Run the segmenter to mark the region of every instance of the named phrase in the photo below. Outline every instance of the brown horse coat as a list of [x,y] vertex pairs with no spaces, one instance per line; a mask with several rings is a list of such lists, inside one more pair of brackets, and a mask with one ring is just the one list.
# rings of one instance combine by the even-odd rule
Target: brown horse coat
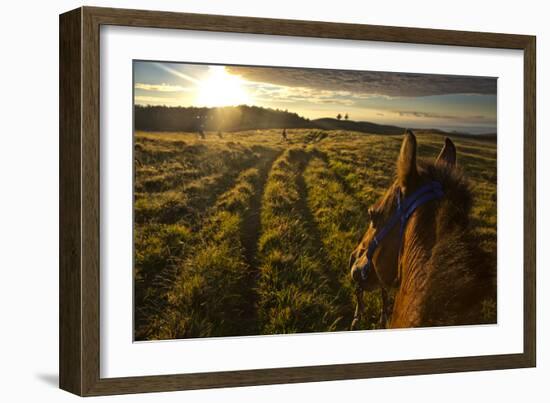
[[397,179],[378,203],[369,210],[372,222],[362,241],[352,255],[352,276],[357,280],[357,267],[364,263],[366,248],[376,232],[396,209],[396,192],[399,187],[405,197],[429,181],[438,181],[444,189],[444,198],[431,201],[419,207],[408,220],[402,241],[399,237],[399,230],[394,228],[377,249],[373,257],[375,276],[370,280],[371,284],[361,284],[367,289],[379,286],[385,289],[396,287],[394,303],[389,326],[393,328],[475,324],[491,322],[484,309],[486,301],[496,301],[495,259],[480,249],[478,240],[471,228],[470,217],[472,198],[468,183],[456,165],[456,153],[454,144],[448,138],[439,156],[433,163],[416,163],[416,137],[408,131],[403,142],[397,164]]

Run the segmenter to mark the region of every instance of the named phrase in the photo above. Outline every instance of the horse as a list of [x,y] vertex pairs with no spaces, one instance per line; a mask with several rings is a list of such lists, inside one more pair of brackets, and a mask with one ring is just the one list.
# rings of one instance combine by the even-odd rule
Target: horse
[[287,131],[286,133],[286,128],[283,128],[283,130],[281,134],[281,142],[288,142]]
[[[456,148],[452,140],[446,137],[444,146],[433,162],[417,161],[417,139],[412,131],[407,130],[403,139],[396,165],[397,177],[378,201],[367,210],[370,220],[368,228],[360,242],[351,254],[349,264],[352,279],[357,284],[357,304],[352,329],[357,326],[363,309],[363,291],[381,290],[382,296],[382,305],[379,327],[401,328],[479,324],[494,322],[494,316],[487,314],[487,304],[496,301],[496,261],[494,257],[480,248],[478,236],[473,231],[470,216],[473,199],[469,183],[456,163]],[[394,292],[393,306],[390,306],[388,294]]]

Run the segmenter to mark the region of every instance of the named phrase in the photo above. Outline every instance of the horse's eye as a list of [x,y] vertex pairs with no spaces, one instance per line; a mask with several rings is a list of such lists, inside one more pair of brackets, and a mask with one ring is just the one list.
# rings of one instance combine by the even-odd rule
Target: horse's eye
[[372,207],[368,209],[368,212],[370,221],[374,224],[376,224],[379,219],[380,215],[380,212]]
[[372,207],[368,209],[368,212],[370,221],[373,221],[374,215],[374,211]]

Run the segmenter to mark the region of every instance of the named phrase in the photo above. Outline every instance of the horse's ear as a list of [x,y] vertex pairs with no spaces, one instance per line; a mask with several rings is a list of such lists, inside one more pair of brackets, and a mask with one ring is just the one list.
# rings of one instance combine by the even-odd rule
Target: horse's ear
[[407,130],[405,137],[402,143],[399,157],[397,163],[398,183],[405,190],[416,182],[418,175],[416,161],[416,138],[414,134],[411,130]]
[[456,149],[454,143],[448,138],[445,139],[445,144],[436,160],[436,163],[439,164],[439,163],[446,164],[451,167],[454,167],[456,164]]

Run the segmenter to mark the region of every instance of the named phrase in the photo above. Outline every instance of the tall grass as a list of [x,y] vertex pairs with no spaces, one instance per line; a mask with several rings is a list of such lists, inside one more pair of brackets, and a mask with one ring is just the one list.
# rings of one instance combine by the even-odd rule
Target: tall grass
[[[217,219],[211,210],[236,212],[235,205],[246,196],[246,191],[253,192],[253,185],[242,185],[254,180],[257,169],[246,169],[251,166],[264,164],[271,150],[267,148],[233,143],[227,146],[220,144],[205,145],[195,142],[169,138],[159,135],[138,136],[135,155],[140,164],[136,164],[134,218],[135,223],[134,234],[135,253],[134,270],[135,336],[138,340],[156,338],[167,332],[161,329],[170,306],[169,297],[174,288],[181,269],[205,239],[206,223]],[[220,215],[217,220],[223,223],[222,228],[227,228],[231,220],[226,220]],[[215,205],[218,198],[224,201]],[[233,184],[235,191],[229,190]]]
[[288,149],[273,165],[264,193],[261,217],[262,231],[259,241],[260,267],[260,276],[258,282],[258,313],[261,333],[266,334],[323,331],[335,330],[340,319],[330,292],[329,281],[318,253],[318,246],[314,245],[307,229],[307,225],[300,207],[301,196],[297,181],[309,156],[302,149]]
[[[224,133],[222,137],[209,133],[203,141],[194,133],[137,133],[135,149],[135,235],[135,336],[137,340],[328,331],[348,329],[353,311],[353,286],[349,280],[348,258],[368,224],[366,216],[367,208],[380,197],[393,180],[401,137],[360,134],[346,131],[302,130],[287,130],[288,142],[281,141],[280,129]],[[482,246],[496,256],[496,147],[494,143],[455,139],[459,162],[471,182],[474,195],[472,225],[479,235]],[[418,138],[420,158],[435,158],[442,144],[441,136],[419,134]],[[367,312],[360,327],[367,329],[375,328],[380,310],[380,298],[376,292],[365,296]],[[489,317],[496,312],[496,301],[487,300],[484,307]],[[286,149],[272,165],[275,154]]]
[[134,194],[135,199],[134,210],[134,219],[137,224],[154,222],[169,224],[184,220],[192,224],[205,209],[213,204],[218,196],[230,187],[240,171],[253,166],[263,157],[263,153],[243,145],[234,145],[228,148],[218,144],[206,145],[199,143],[190,143],[183,141],[170,141],[160,138],[140,137],[136,147],[135,157],[138,163],[136,168]]
[[188,227],[182,224],[169,224],[171,225],[153,223],[140,226],[135,232],[134,240],[135,244],[134,273],[135,339],[144,339],[150,332],[151,327],[155,327],[154,323],[151,323],[153,319],[162,315],[167,305],[167,294],[172,288],[181,258],[190,252],[194,241],[193,233]]
[[[328,168],[327,164],[323,158],[312,158],[304,174],[308,191],[308,204],[320,233],[324,249],[328,259],[329,265],[326,269],[330,276],[334,277],[339,287],[336,291],[335,303],[345,320],[340,323],[341,330],[346,330],[351,322],[356,301],[354,296],[355,284],[351,281],[348,264],[351,251],[356,247],[366,229],[367,223],[367,207],[353,196],[345,191],[340,179]],[[381,301],[377,291],[364,295],[366,311],[363,318],[369,322],[362,325],[372,328],[377,328],[380,313]]]
[[250,204],[260,177],[259,168],[251,168],[241,173],[232,189],[222,194],[197,236],[191,253],[178,267],[178,273],[172,288],[168,291],[168,307],[155,325],[156,333],[152,336],[159,339],[238,335],[254,333],[250,326],[250,317],[245,316],[250,312],[251,294],[250,280],[251,272],[246,262],[242,240],[243,217]]

